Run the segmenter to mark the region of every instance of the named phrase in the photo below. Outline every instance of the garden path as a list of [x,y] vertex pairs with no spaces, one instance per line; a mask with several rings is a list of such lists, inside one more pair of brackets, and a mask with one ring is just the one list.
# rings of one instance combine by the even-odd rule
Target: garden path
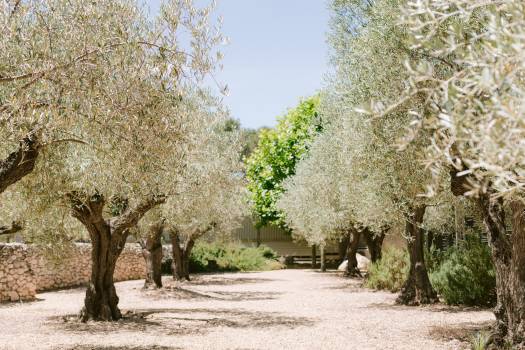
[[165,277],[167,288],[155,291],[142,291],[142,280],[116,283],[125,319],[115,323],[78,323],[74,317],[83,302],[84,289],[72,289],[39,294],[39,300],[31,303],[0,305],[0,349],[25,349],[38,350],[51,349],[106,350],[229,349],[417,349],[462,349],[467,347],[465,342],[473,331],[487,326],[494,318],[489,310],[452,308],[441,305],[426,307],[407,307],[394,305],[395,294],[362,289],[360,280],[345,279],[337,272],[320,273],[312,270],[294,270],[200,275],[180,288],[170,287],[170,277]]

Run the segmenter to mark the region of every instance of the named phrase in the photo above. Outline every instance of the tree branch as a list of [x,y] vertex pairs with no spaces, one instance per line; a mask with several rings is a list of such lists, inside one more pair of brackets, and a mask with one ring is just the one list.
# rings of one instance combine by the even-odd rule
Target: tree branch
[[21,2],[21,0],[16,0],[11,11],[9,18],[10,18],[15,14],[18,9]]
[[141,202],[133,208],[127,210],[121,215],[112,219],[110,223],[113,232],[118,233],[133,227],[138,224],[139,220],[150,210],[156,206],[164,203],[167,197],[163,195],[152,195]]
[[52,73],[56,71],[67,69],[73,66],[77,63],[85,61],[94,53],[101,53],[105,49],[109,49],[123,45],[123,43],[115,43],[113,44],[109,44],[101,48],[97,48],[86,52],[76,57],[69,62],[63,64],[59,64],[47,69],[34,72],[31,72],[14,76],[0,77],[0,83],[4,83],[22,80],[32,79],[22,87],[25,88],[34,83],[48,74]]
[[97,223],[104,220],[103,215],[103,209],[105,205],[105,200],[103,195],[98,193],[88,196],[85,193],[74,191],[67,194],[66,196],[70,203],[71,211],[71,215],[82,223],[87,226]]
[[40,146],[40,129],[33,129],[20,141],[18,150],[14,151],[6,158],[0,162],[0,193],[4,192],[9,186],[17,182],[32,172],[39,154]]
[[8,235],[13,234],[22,230],[23,228],[21,223],[17,221],[13,221],[11,225],[9,226],[0,226],[0,236],[4,235]]

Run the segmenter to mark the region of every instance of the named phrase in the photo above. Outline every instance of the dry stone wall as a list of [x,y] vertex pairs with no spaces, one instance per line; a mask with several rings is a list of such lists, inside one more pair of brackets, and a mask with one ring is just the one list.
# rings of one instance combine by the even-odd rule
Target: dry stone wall
[[[33,246],[16,243],[0,243],[0,302],[26,300],[31,300],[35,298],[36,292],[83,285],[88,282],[91,270],[91,245],[79,243],[72,250],[67,252],[59,262],[48,258]],[[145,275],[145,265],[140,246],[136,244],[127,244],[117,262],[114,277],[115,281],[142,279]]]

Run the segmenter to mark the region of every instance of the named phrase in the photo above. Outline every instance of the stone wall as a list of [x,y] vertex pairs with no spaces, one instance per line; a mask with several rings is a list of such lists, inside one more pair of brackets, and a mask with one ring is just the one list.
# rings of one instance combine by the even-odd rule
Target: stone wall
[[[91,248],[90,244],[77,243],[73,250],[67,252],[59,262],[45,257],[39,250],[30,245],[15,243],[0,243],[0,302],[8,301],[29,300],[34,299],[38,291],[42,291],[83,285],[88,282],[91,270]],[[139,244],[127,244],[117,262],[114,277],[115,281],[142,279],[145,275],[145,264]]]

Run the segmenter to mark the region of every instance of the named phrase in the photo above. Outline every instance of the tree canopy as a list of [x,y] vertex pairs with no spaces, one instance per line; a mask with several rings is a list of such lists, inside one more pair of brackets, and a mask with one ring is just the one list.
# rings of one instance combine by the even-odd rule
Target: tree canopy
[[283,213],[275,206],[283,191],[282,181],[295,173],[296,164],[307,151],[309,143],[322,129],[322,121],[318,112],[319,96],[315,96],[301,102],[296,108],[292,109],[284,116],[278,118],[278,124],[274,129],[262,130],[259,139],[259,144],[247,160],[247,169],[248,187],[254,212],[257,218],[259,227],[270,224],[286,228]]

